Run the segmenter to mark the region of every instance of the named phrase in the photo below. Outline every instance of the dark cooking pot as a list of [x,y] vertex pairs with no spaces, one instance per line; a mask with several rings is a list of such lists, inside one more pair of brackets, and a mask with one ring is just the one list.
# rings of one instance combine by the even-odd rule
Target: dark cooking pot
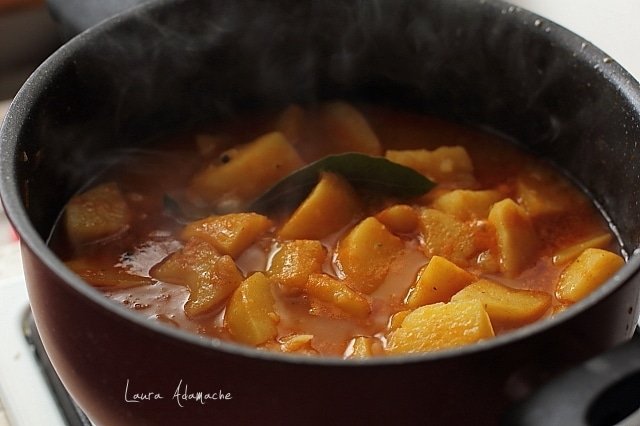
[[[640,241],[640,112],[638,84],[617,63],[575,35],[530,13],[501,2],[458,0],[302,1],[216,0],[166,0],[136,8],[84,33],[60,49],[29,79],[14,101],[2,129],[2,192],[5,208],[22,238],[24,268],[34,315],[46,349],[65,386],[96,425],[191,424],[495,424],[507,408],[559,372],[630,338],[638,317],[640,256],[631,256],[627,265],[592,295],[556,317],[473,346],[429,354],[360,361],[290,357],[199,337],[164,327],[111,302],[64,267],[46,246],[46,239],[67,198],[118,154],[141,146],[159,136],[218,118],[230,118],[239,110],[281,107],[293,101],[303,103],[335,98],[390,104],[487,127],[508,135],[561,166],[588,191],[614,222],[625,252],[632,254]],[[230,397],[201,403],[173,398],[176,391]],[[128,402],[133,395],[151,392],[165,398]]]

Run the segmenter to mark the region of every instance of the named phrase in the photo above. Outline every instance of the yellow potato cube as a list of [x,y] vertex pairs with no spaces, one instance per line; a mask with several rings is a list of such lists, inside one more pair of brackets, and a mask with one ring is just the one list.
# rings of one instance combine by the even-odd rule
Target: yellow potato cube
[[281,133],[274,132],[263,136],[250,143],[233,150],[233,155],[225,155],[223,160],[211,164],[192,179],[188,191],[190,197],[196,201],[206,203],[212,206],[217,206],[229,201],[237,201],[241,204],[250,201],[265,191],[279,180],[304,165],[296,151]]
[[81,277],[88,283],[96,287],[114,287],[123,288],[134,287],[153,284],[154,281],[151,278],[134,274],[121,267],[115,266],[106,267],[85,258],[80,258],[65,262],[66,266]]
[[132,214],[123,194],[115,183],[106,183],[95,187],[81,194],[74,196],[69,202],[65,211],[65,224],[68,237],[72,244],[77,245],[88,243],[115,236],[127,230],[131,224]]
[[494,327],[499,328],[511,328],[533,322],[542,316],[550,308],[552,300],[547,292],[515,289],[484,279],[468,285],[452,297],[452,302],[475,300],[481,302],[489,316]]
[[224,322],[230,333],[237,341],[251,345],[259,345],[276,338],[278,317],[274,307],[275,301],[271,291],[271,283],[268,277],[261,273],[255,273],[243,281],[233,294],[226,308]]
[[414,232],[418,227],[419,221],[418,214],[414,208],[408,205],[398,204],[387,208],[380,212],[375,216],[384,226],[392,232],[398,234],[405,234]]
[[565,180],[557,179],[556,175],[550,170],[542,166],[534,166],[528,168],[518,175],[516,183],[517,200],[525,209],[530,217],[534,218],[545,215],[554,214],[561,214],[570,211],[583,208],[585,205],[585,198],[578,190],[574,188]]
[[273,223],[265,216],[254,213],[234,213],[220,216],[212,216],[187,224],[181,233],[181,238],[185,240],[196,238],[204,240],[208,242],[216,248],[220,253],[229,255],[235,259],[239,257],[244,251],[256,241],[272,227]]
[[355,108],[347,103],[343,102],[332,102],[324,105],[319,111],[320,123],[326,137],[326,141],[331,145],[332,153],[359,152],[372,155],[381,155],[382,149],[379,140],[364,116]]
[[359,318],[363,318],[369,315],[371,308],[368,299],[352,289],[344,282],[325,274],[311,274],[305,286],[306,293],[322,302],[332,305],[349,314]]
[[437,198],[430,207],[452,215],[458,219],[463,221],[475,219],[486,219],[493,204],[504,198],[500,192],[495,190],[460,190],[462,189],[449,192]]
[[565,269],[562,273],[556,288],[556,295],[559,300],[563,302],[576,302],[584,298],[597,288],[613,275],[619,269],[624,265],[624,261],[622,257],[609,251],[594,248],[587,249]]
[[350,279],[352,286],[359,291],[368,294],[374,291],[380,285],[387,275],[390,266],[394,259],[404,247],[403,241],[388,231],[383,224],[373,217],[369,217],[361,222],[355,227],[339,242],[337,252],[337,261],[346,277]]
[[312,354],[314,350],[311,344],[314,336],[309,334],[293,334],[279,339],[280,343],[280,350],[287,353],[298,352],[306,353],[311,352]]
[[500,257],[500,269],[506,276],[513,277],[517,275],[534,262],[540,246],[540,241],[527,214],[523,208],[510,199],[505,199],[493,205],[489,214],[488,220],[495,227]]
[[475,244],[475,238],[473,230],[464,223],[450,215],[434,209],[425,208],[420,211],[420,230],[423,238],[425,254],[429,257],[437,255],[450,259],[454,264],[465,266],[478,250]]
[[283,243],[281,248],[274,254],[269,270],[269,274],[277,281],[287,287],[296,288],[303,288],[311,274],[322,272],[324,263],[327,257],[327,251],[318,240],[294,240]]
[[217,252],[214,247],[204,240],[190,239],[182,249],[170,255],[161,263],[153,267],[150,274],[155,279],[170,283],[188,286],[190,293],[189,298],[184,307],[187,316],[192,317],[214,311],[229,297],[238,286],[243,278],[231,257],[227,255],[222,255]]
[[353,339],[352,349],[351,353],[348,358],[351,359],[363,359],[370,358],[375,355],[383,353],[382,344],[378,338],[369,336],[358,336]]
[[463,288],[477,279],[474,275],[461,268],[444,258],[439,256],[434,256],[424,268],[420,272],[416,283],[409,291],[406,301],[407,306],[414,309],[420,306],[441,302],[448,302],[452,296]]
[[385,154],[386,158],[392,161],[414,169],[425,176],[438,183],[449,182],[454,182],[467,184],[475,181],[473,174],[474,169],[472,161],[467,152],[463,147],[457,146],[450,147],[444,146],[431,151],[425,149],[411,150],[388,150]]
[[607,233],[608,234],[603,234],[593,237],[581,242],[564,248],[555,253],[555,254],[552,258],[554,264],[560,265],[573,260],[588,248],[604,248],[612,241],[612,235]]
[[354,190],[346,180],[338,175],[331,173],[323,173],[319,182],[313,190],[278,232],[279,237],[284,240],[307,239],[320,239],[340,230],[357,218],[361,211],[360,201]]
[[410,309],[406,309],[408,310],[403,310],[396,313],[391,316],[388,322],[388,327],[387,327],[389,331],[392,331],[400,327],[406,316],[412,312]]
[[477,342],[494,336],[491,322],[481,303],[473,300],[459,302],[439,303],[419,307],[406,316],[400,327],[389,334],[386,351],[391,354],[417,353],[452,348]]

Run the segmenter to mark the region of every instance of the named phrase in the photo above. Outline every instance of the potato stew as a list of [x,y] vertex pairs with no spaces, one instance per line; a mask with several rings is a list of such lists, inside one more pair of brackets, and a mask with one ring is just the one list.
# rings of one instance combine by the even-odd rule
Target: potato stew
[[266,350],[297,354],[360,358],[432,351],[474,343],[554,315],[587,296],[624,264],[611,229],[590,200],[558,171],[496,135],[422,115],[378,107],[336,101],[308,107],[291,106],[277,113],[235,118],[189,135],[178,136],[153,150],[134,152],[69,202],[50,243],[69,268],[109,298],[153,320],[210,338],[219,338]]

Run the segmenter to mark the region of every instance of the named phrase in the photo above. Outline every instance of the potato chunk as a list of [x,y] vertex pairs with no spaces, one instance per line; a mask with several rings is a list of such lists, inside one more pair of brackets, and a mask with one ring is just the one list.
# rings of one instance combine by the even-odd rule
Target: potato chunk
[[323,265],[327,256],[327,251],[318,240],[294,240],[283,243],[280,249],[273,257],[269,270],[270,275],[277,281],[287,287],[294,288],[303,288],[311,274],[322,272]]
[[311,296],[321,301],[329,304],[338,308],[344,312],[359,318],[364,318],[371,312],[371,308],[367,298],[350,288],[345,282],[332,277],[326,274],[312,274],[309,278],[305,286],[305,291]]
[[544,314],[551,305],[551,297],[547,292],[514,289],[488,280],[479,280],[467,286],[452,297],[452,301],[476,300],[481,302],[489,316],[494,327],[499,328],[511,328],[533,322]]
[[72,244],[76,245],[88,243],[107,238],[117,235],[127,230],[131,224],[132,214],[126,201],[116,183],[106,183],[95,187],[81,194],[74,196],[69,202],[65,211],[65,224],[68,237]]
[[296,210],[286,223],[282,227],[278,233],[281,239],[289,240],[300,239],[320,239],[340,230],[355,219],[361,212],[360,202],[357,195],[351,186],[344,178],[332,173],[323,173],[319,182],[310,194]]
[[425,149],[411,150],[390,150],[386,151],[385,155],[389,160],[403,165],[412,168],[427,177],[438,183],[447,182],[454,182],[467,184],[475,181],[473,174],[474,169],[471,159],[466,151],[463,147],[456,146],[450,147],[444,146],[431,151]]
[[604,248],[612,241],[612,234],[600,234],[602,235],[595,236],[586,240],[564,248],[555,253],[552,259],[554,264],[560,265],[575,259],[588,248]]
[[437,255],[442,256],[450,260],[455,264],[463,266],[467,264],[469,260],[478,250],[475,244],[475,238],[473,230],[469,226],[450,215],[434,209],[425,208],[420,211],[420,230],[423,237],[425,254],[429,257]]
[[411,206],[402,204],[398,204],[387,208],[380,212],[375,216],[384,226],[392,232],[398,234],[405,234],[413,232],[418,228],[419,220],[416,210]]
[[192,317],[214,311],[238,286],[242,280],[242,276],[231,257],[227,255],[222,255],[216,251],[214,247],[204,240],[190,239],[182,249],[170,255],[161,263],[153,268],[150,273],[152,277],[161,281],[187,286],[190,291],[189,299],[184,307],[186,315]]
[[467,285],[476,280],[475,276],[442,257],[438,256],[434,256],[424,268],[420,272],[416,283],[410,290],[406,300],[406,305],[411,308],[416,308],[420,306],[441,302],[448,302],[452,296]]
[[403,241],[388,231],[383,224],[373,217],[369,217],[361,222],[355,227],[339,242],[337,252],[337,261],[345,275],[349,278],[354,288],[361,292],[368,294],[372,292],[380,285],[387,275],[390,266],[394,259],[404,247]]
[[212,206],[219,206],[231,202],[246,203],[259,195],[283,177],[302,166],[303,163],[298,154],[281,133],[274,132],[263,136],[250,143],[233,150],[233,155],[225,155],[223,161],[213,163],[195,176],[190,183],[188,191],[191,198]]
[[556,291],[556,295],[559,300],[563,302],[576,302],[584,298],[608,279],[619,269],[623,266],[624,262],[622,257],[609,251],[595,248],[588,248],[564,270],[557,285]]
[[494,204],[490,212],[488,220],[495,227],[496,231],[498,246],[500,253],[500,269],[506,276],[513,277],[532,264],[535,260],[541,244],[538,237],[528,216],[524,209],[518,205],[511,199],[506,199]]
[[435,200],[431,207],[452,215],[458,219],[463,221],[475,219],[486,219],[493,204],[504,198],[500,192],[495,190],[454,190],[439,197]]
[[382,152],[382,148],[378,139],[366,119],[358,110],[348,103],[342,102],[332,102],[324,105],[319,111],[319,115],[321,126],[324,132],[326,139],[331,146],[332,153],[357,152],[373,155],[380,155]]
[[556,214],[561,214],[583,208],[586,203],[586,198],[576,189],[571,186],[568,181],[559,179],[552,171],[547,168],[540,166],[535,167],[529,167],[524,171],[518,175],[516,183],[517,198],[519,202],[525,209],[530,217],[534,218],[545,215]]
[[273,339],[277,336],[277,330],[278,316],[274,309],[275,302],[271,290],[271,283],[268,277],[261,273],[255,273],[243,281],[233,294],[227,306],[224,321],[226,326],[233,337],[240,342],[252,345],[259,345]]
[[379,339],[375,337],[367,336],[358,336],[354,338],[351,353],[348,358],[353,359],[366,359],[383,352],[381,343]]
[[213,245],[220,253],[229,255],[235,259],[252,244],[256,241],[273,226],[272,222],[265,216],[254,213],[233,213],[220,216],[212,216],[187,224],[181,234],[181,238],[185,240],[192,238],[198,238],[206,241]]
[[460,302],[440,303],[419,307],[406,316],[399,328],[391,332],[388,338],[387,351],[392,354],[415,353],[432,351],[460,346],[477,342],[483,339],[494,337],[494,333],[489,317],[479,301],[469,300]]
[[65,262],[66,266],[90,284],[96,287],[112,287],[123,288],[134,287],[153,284],[154,281],[151,278],[134,274],[121,267],[115,266],[106,267],[86,258],[80,258]]

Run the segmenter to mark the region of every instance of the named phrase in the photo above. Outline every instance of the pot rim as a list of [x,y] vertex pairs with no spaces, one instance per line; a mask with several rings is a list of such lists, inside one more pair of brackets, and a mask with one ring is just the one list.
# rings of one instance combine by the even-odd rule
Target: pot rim
[[[73,290],[110,313],[133,323],[145,331],[208,350],[218,350],[228,354],[274,362],[333,367],[382,366],[435,361],[454,358],[491,350],[496,347],[515,343],[552,328],[579,315],[598,303],[636,275],[640,269],[640,249],[635,248],[625,265],[609,280],[588,296],[565,311],[493,338],[470,345],[432,352],[356,360],[336,357],[312,357],[259,350],[236,343],[212,338],[204,339],[187,331],[172,328],[150,320],[108,299],[97,289],[89,285],[69,269],[48,247],[31,223],[21,199],[19,186],[13,171],[21,156],[18,149],[22,127],[29,119],[31,110],[38,100],[42,90],[53,80],[57,69],[93,38],[98,37],[139,16],[172,3],[180,3],[188,0],[155,0],[135,7],[110,18],[78,35],[61,47],[37,68],[21,88],[11,104],[0,130],[0,193],[6,214],[20,237],[23,250],[26,245],[50,271]],[[550,20],[501,0],[492,1],[476,0],[483,7],[495,9],[494,14],[517,13],[524,25],[530,25],[540,31],[545,31],[559,49],[568,49],[578,58],[593,66],[610,84],[616,87],[621,97],[634,101],[635,112],[640,122],[640,85],[629,73],[602,51],[586,40]],[[456,3],[468,3],[468,0],[455,0]]]

